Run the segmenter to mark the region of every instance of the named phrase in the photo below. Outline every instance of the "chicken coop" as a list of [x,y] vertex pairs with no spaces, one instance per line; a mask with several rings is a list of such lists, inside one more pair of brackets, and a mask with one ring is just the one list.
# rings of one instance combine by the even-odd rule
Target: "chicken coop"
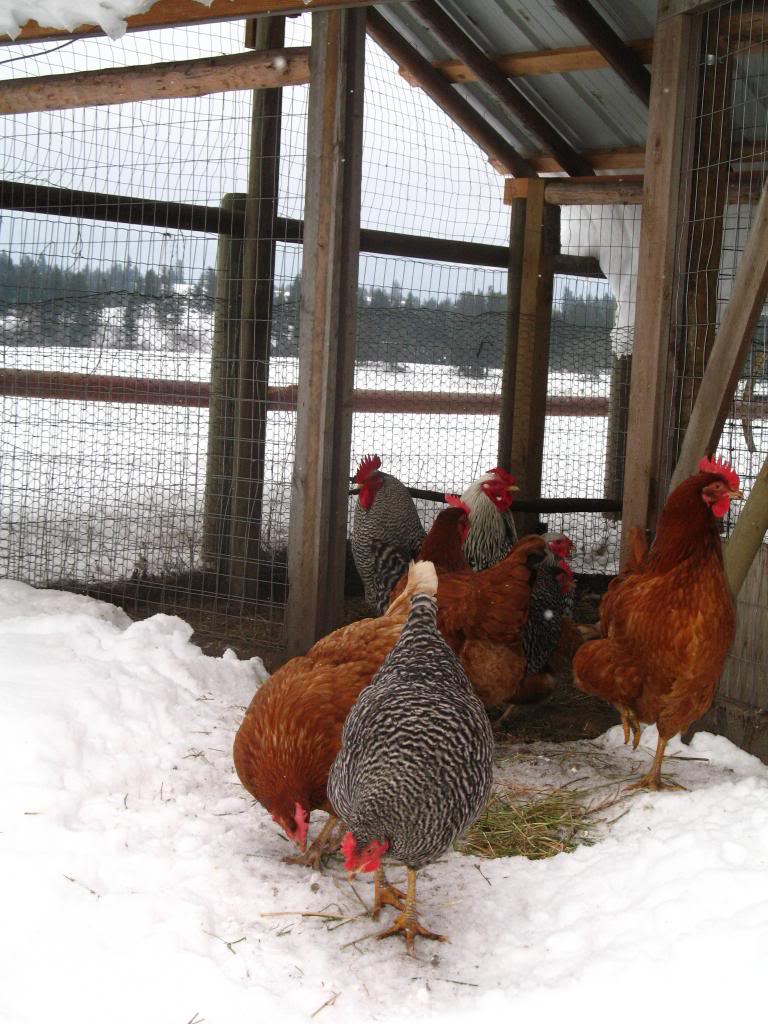
[[[763,4],[685,0],[525,0],[514,8],[472,0],[365,3],[354,0],[159,0],[109,43],[98,24],[70,30],[28,23],[4,46],[0,253],[0,575],[117,601],[135,615],[166,611],[188,619],[202,644],[283,656],[300,651],[352,613],[344,601],[360,591],[347,552],[354,466],[369,451],[411,489],[427,527],[442,501],[496,464],[516,474],[518,530],[564,530],[577,544],[573,563],[583,587],[600,589],[619,568],[629,526],[652,530],[671,482],[713,446],[733,461],[748,495],[765,459],[766,367],[763,193],[767,155],[768,12]],[[766,624],[762,545],[740,593],[739,633],[709,723],[765,758],[768,682],[760,640]]]

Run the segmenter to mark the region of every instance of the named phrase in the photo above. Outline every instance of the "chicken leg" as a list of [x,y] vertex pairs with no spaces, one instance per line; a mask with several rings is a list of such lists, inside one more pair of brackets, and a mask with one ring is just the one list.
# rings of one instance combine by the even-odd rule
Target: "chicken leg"
[[409,955],[414,955],[414,936],[419,935],[425,938],[443,942],[448,940],[446,936],[428,931],[418,921],[415,910],[416,888],[416,871],[408,866],[407,871],[408,881],[405,908],[398,916],[392,926],[377,935],[379,940],[398,933],[404,933],[407,950]]
[[627,787],[628,791],[646,789],[655,791],[668,790],[681,790],[686,788],[676,783],[664,783],[661,778],[661,768],[665,749],[668,741],[660,736],[658,742],[654,760],[649,771],[636,782],[631,784]]
[[374,880],[374,904],[371,914],[373,920],[378,920],[382,905],[390,905],[402,913],[405,908],[406,894],[389,883],[380,865],[376,872]]
[[285,863],[297,864],[310,867],[316,870],[321,868],[323,856],[334,851],[334,843],[338,841],[338,837],[333,838],[333,832],[339,820],[333,815],[329,815],[328,819],[320,832],[307,850],[303,853],[283,858]]
[[637,750],[641,735],[641,729],[640,724],[634,711],[630,708],[624,705],[615,705],[620,714],[624,737],[624,742],[626,745],[629,741],[631,729],[633,750]]

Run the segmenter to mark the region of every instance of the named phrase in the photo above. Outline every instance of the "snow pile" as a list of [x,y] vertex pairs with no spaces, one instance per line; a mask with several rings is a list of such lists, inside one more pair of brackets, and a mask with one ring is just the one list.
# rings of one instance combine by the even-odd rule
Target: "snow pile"
[[[537,1013],[542,1020],[644,1021],[658,1013],[707,1023],[761,1004],[768,929],[768,769],[724,740],[700,733],[690,747],[671,743],[667,773],[688,785],[688,792],[634,796],[613,810],[595,845],[540,862],[514,858],[484,862],[454,853],[419,874],[420,909],[425,925],[449,934],[449,944],[417,943],[417,959],[407,958],[401,939],[377,943],[367,937],[376,930],[337,864],[322,875],[281,862],[288,846],[264,811],[251,803],[232,772],[231,742],[245,705],[264,673],[260,662],[208,658],[190,643],[187,625],[163,614],[133,625],[119,609],[84,598],[0,581],[0,769],[0,898],[2,909],[0,1019],[9,1024],[65,1023],[240,1024],[245,1021],[307,1022],[484,1021]],[[647,769],[655,734],[648,730],[641,750],[627,751],[613,729],[596,743],[522,746],[505,766],[505,775],[542,786],[579,778],[586,764],[597,780]],[[370,881],[359,879],[355,891],[370,903]]]
[[[34,19],[43,27],[71,31],[83,24],[97,25],[114,40],[126,32],[126,18],[132,15],[147,12],[156,0],[0,0],[0,32],[16,38],[27,21]],[[210,7],[211,0],[196,0]]]

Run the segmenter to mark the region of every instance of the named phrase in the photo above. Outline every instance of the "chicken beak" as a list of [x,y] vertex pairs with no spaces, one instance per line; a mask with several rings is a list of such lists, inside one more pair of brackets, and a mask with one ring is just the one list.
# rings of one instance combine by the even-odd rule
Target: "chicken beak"
[[512,484],[507,486],[507,491],[512,492],[516,492],[520,490],[519,486],[515,484]]
[[355,485],[350,488],[349,493],[351,495],[358,495],[362,487],[358,484],[354,484],[354,478],[351,482]]

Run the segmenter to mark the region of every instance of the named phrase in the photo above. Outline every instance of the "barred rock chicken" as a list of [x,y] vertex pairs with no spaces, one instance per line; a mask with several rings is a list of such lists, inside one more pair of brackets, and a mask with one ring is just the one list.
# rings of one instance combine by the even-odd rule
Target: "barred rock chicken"
[[640,722],[657,724],[659,737],[652,768],[631,788],[657,789],[672,788],[661,781],[661,769],[666,743],[677,733],[685,730],[711,706],[716,683],[735,633],[735,612],[724,574],[718,521],[727,513],[731,499],[741,497],[738,476],[726,462],[707,458],[700,460],[698,473],[684,481],[670,494],[659,519],[655,542],[646,557],[610,585],[601,605],[600,625],[604,638],[585,642],[573,660],[574,680],[578,688],[612,702],[621,715],[626,743],[631,731],[635,749],[640,739]]
[[[492,780],[493,739],[487,716],[458,661],[435,627],[437,578],[432,562],[422,562],[412,565],[408,581],[411,609],[399,640],[347,718],[343,730],[341,748],[328,777],[328,794],[335,812],[348,828],[341,845],[347,871],[376,871],[374,917],[378,917],[382,904],[389,903],[401,910],[393,925],[380,933],[379,938],[403,932],[408,952],[413,953],[414,935],[444,941],[445,937],[424,929],[415,913],[416,871],[445,854],[456,838],[476,819],[489,797]],[[407,866],[408,888],[403,904],[401,894],[384,882],[381,861],[384,855]]]
[[518,490],[514,477],[502,469],[497,467],[482,476],[463,492],[461,499],[469,508],[470,527],[464,546],[464,554],[472,570],[479,571],[486,569],[503,559],[517,541],[517,535],[511,510],[513,493]]
[[[328,771],[339,748],[343,723],[350,709],[398,639],[410,607],[410,592],[408,588],[383,617],[360,620],[342,627],[316,643],[305,656],[293,658],[282,666],[256,691],[234,740],[234,764],[242,785],[263,805],[290,839],[305,851],[311,811],[318,809],[330,811],[326,790]],[[297,861],[316,865],[329,841],[334,822],[331,818],[304,858]]]
[[402,551],[408,564],[417,555],[425,533],[415,505],[406,487],[394,476],[381,472],[381,459],[376,455],[369,455],[361,461],[354,479],[358,499],[355,505],[351,543],[353,559],[364,586],[366,603],[378,614],[382,614],[388,603],[389,595],[377,580],[375,561],[371,546],[373,541],[379,541]]
[[566,535],[550,533],[542,536],[546,544],[546,557],[538,564],[530,598],[529,615],[521,637],[523,649],[528,660],[528,674],[538,674],[548,663],[560,640],[565,620],[571,616],[573,608],[573,573],[567,561],[574,544]]

